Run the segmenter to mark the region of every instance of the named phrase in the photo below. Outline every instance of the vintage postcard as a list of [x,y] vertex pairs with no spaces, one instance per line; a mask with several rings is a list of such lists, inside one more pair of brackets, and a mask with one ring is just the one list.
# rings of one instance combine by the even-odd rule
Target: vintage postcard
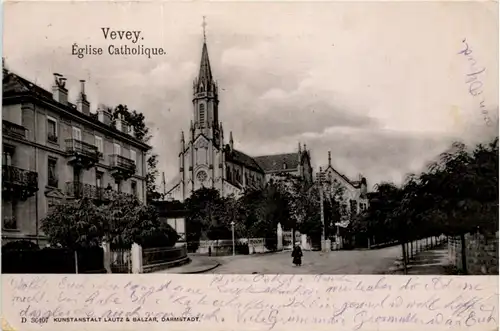
[[3,4],[2,89],[2,328],[6,330],[185,330],[196,328],[211,330],[428,330],[463,329],[483,331],[498,329],[498,122],[499,102],[498,3],[492,2],[8,2]]

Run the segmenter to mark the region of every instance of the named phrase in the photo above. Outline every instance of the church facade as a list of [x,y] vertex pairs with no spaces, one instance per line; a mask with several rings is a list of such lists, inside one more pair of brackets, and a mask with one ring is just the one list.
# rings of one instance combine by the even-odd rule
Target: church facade
[[171,200],[185,201],[193,192],[204,187],[217,189],[222,197],[234,194],[237,198],[246,188],[260,189],[272,178],[281,173],[289,173],[303,177],[307,181],[312,182],[312,171],[310,159],[310,153],[305,146],[301,148],[300,143],[296,152],[283,154],[252,157],[236,149],[234,143],[232,132],[229,133],[229,140],[227,144],[222,122],[219,117],[219,101],[218,86],[213,76],[206,42],[204,40],[198,77],[193,81],[193,112],[189,131],[186,135],[181,131],[179,150],[179,173],[165,189],[166,197]]

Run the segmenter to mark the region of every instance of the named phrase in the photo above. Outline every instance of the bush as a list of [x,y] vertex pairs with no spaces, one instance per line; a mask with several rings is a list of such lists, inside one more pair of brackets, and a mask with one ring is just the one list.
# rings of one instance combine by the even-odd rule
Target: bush
[[3,244],[2,250],[3,252],[8,251],[29,250],[39,250],[40,248],[38,245],[30,241],[24,240],[20,240],[16,241],[10,242],[4,245]]

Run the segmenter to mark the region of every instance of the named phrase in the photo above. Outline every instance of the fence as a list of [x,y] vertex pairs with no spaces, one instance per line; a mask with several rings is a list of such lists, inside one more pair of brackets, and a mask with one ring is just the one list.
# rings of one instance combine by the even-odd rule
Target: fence
[[72,273],[105,273],[103,248],[98,247],[75,251],[69,249],[53,248],[46,248],[38,250],[2,250],[2,273],[15,273],[13,274],[24,273],[28,274],[35,273],[43,273],[50,274],[61,273],[65,274]]
[[110,266],[112,273],[132,273],[132,264],[131,249],[113,249],[111,252],[111,261]]
[[453,237],[449,237],[448,244],[448,253],[450,264],[454,266],[465,274],[476,275],[498,275],[498,251],[499,247],[498,236],[498,231],[494,234],[484,234],[476,233],[464,235],[465,243],[465,269],[462,263],[462,242],[460,236]]

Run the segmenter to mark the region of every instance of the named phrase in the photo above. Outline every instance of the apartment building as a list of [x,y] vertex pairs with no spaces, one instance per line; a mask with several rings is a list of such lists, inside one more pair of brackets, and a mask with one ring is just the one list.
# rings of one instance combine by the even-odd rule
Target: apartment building
[[135,137],[134,129],[120,118],[113,120],[109,112],[103,107],[99,107],[96,113],[90,112],[90,105],[85,93],[85,81],[80,81],[79,96],[74,104],[69,101],[65,77],[55,73],[52,91],[48,91],[21,77],[4,69],[3,74],[2,139],[2,239],[4,243],[15,240],[24,239],[36,242],[43,247],[48,241],[40,229],[40,220],[45,217],[53,206],[65,200],[86,196],[98,201],[104,202],[112,196],[111,192],[116,191],[122,194],[132,194],[145,203],[146,199],[146,154],[150,147]]

